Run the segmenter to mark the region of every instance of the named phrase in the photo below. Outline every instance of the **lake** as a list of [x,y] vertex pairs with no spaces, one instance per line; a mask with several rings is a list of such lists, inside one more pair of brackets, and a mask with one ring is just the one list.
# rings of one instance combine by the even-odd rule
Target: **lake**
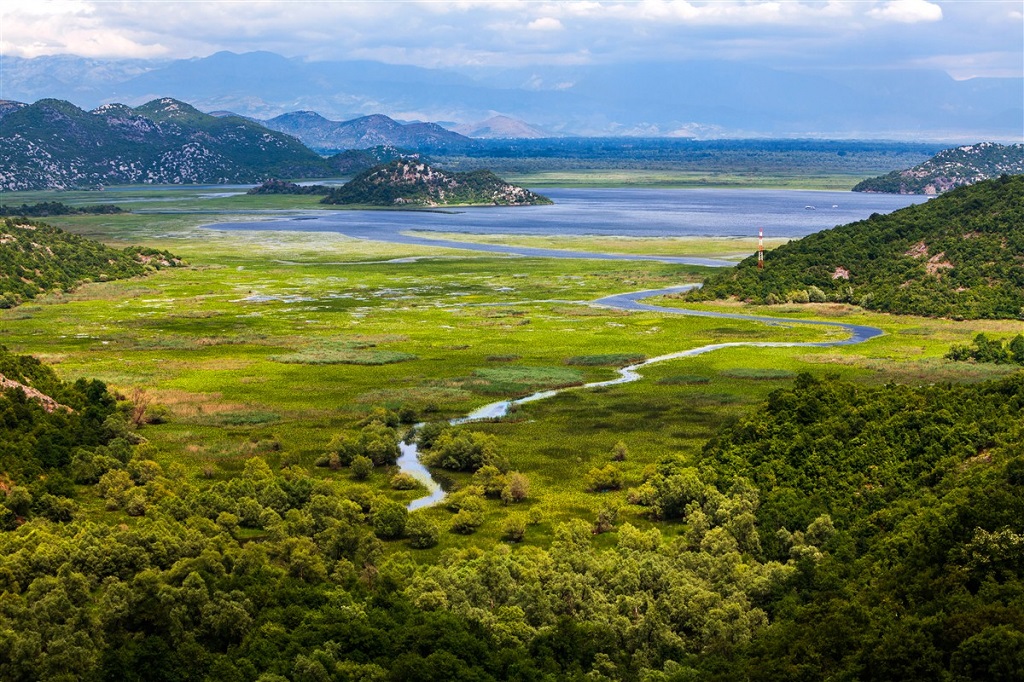
[[928,197],[918,196],[798,190],[602,188],[573,189],[553,188],[542,191],[556,202],[553,206],[456,208],[440,210],[404,211],[376,210],[334,210],[283,217],[279,214],[259,220],[211,225],[215,229],[238,229],[330,231],[357,237],[390,241],[399,232],[414,230],[484,234],[567,235],[601,235],[643,237],[684,236],[756,236],[759,227],[764,229],[766,237],[801,237],[811,233],[926,201]]

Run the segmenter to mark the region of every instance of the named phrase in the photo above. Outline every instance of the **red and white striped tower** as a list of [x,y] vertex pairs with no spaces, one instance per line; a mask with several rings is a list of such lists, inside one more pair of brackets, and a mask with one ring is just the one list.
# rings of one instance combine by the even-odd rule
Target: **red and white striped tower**
[[764,258],[763,235],[763,227],[759,228],[758,247],[758,269],[763,269],[764,265]]

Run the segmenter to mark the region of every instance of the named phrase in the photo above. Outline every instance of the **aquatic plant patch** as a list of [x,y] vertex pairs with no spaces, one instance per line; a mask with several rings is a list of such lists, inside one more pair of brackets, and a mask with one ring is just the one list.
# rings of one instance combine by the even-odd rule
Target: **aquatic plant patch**
[[377,349],[371,342],[325,342],[313,345],[293,353],[271,356],[271,360],[287,364],[305,364],[316,365],[339,364],[362,365],[383,365],[415,360],[418,356],[406,352]]
[[643,362],[648,358],[641,354],[600,354],[596,355],[590,355],[574,356],[569,358],[565,361],[567,365],[594,366],[604,366],[623,367]]

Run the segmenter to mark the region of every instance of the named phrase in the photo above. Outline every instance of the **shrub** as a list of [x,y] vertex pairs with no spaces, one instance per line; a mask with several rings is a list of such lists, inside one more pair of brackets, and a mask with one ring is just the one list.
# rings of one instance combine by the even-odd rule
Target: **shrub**
[[496,498],[501,496],[507,482],[505,477],[498,468],[492,465],[485,465],[478,470],[473,476],[473,485],[482,487],[486,496]]
[[450,523],[450,530],[453,532],[466,535],[471,534],[483,523],[483,516],[482,512],[475,512],[464,508],[454,515]]
[[475,471],[486,464],[497,463],[496,452],[497,442],[494,436],[479,432],[461,431],[447,431],[438,436],[434,443],[428,458],[428,464],[455,471]]
[[372,461],[367,457],[360,455],[352,459],[351,469],[354,477],[358,480],[366,480],[370,475],[374,465]]
[[374,502],[371,511],[371,521],[375,534],[382,539],[395,539],[402,537],[407,522],[408,512],[405,506],[393,501],[382,498]]
[[402,472],[396,474],[391,478],[390,485],[393,490],[412,490],[417,488],[420,484],[414,477],[409,474]]
[[438,543],[440,531],[438,524],[423,513],[410,515],[405,526],[405,534],[408,539],[411,547],[419,549],[424,549],[432,547]]
[[513,514],[506,518],[502,527],[502,538],[508,541],[517,543],[522,541],[525,536],[527,525],[527,520],[525,516],[521,514]]
[[589,471],[586,478],[588,490],[595,492],[602,492],[621,489],[623,484],[623,477],[621,471],[612,464],[609,464],[601,468],[594,468]]
[[530,486],[528,478],[524,475],[518,472],[511,472],[507,475],[505,485],[501,492],[501,498],[505,504],[516,503],[524,501],[529,495]]

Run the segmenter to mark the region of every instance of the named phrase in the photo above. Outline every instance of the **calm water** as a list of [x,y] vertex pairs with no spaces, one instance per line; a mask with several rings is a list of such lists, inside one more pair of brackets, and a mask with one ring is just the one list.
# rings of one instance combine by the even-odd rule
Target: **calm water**
[[818,231],[925,201],[927,197],[915,196],[788,190],[678,189],[553,189],[542,190],[556,202],[554,206],[464,208],[441,211],[335,211],[274,219],[210,226],[219,229],[274,229],[339,232],[357,237],[386,239],[399,231],[420,230],[485,234],[657,236],[755,236],[760,226],[768,237],[800,237]]

